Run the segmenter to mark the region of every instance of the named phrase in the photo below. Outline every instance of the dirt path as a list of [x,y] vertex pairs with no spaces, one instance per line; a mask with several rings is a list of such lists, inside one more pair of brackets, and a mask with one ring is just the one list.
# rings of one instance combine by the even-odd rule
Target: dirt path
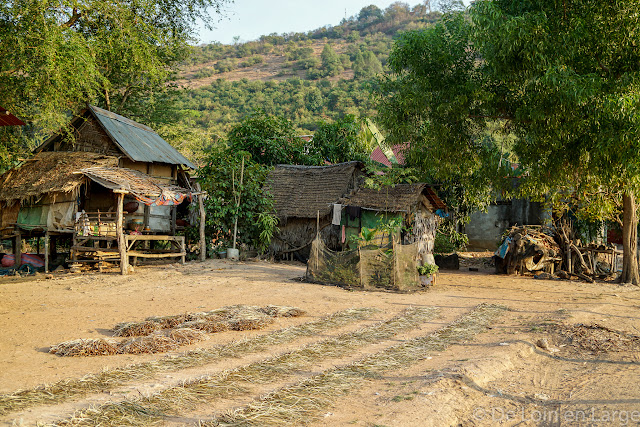
[[[509,308],[484,331],[462,342],[453,342],[410,363],[366,378],[359,386],[321,408],[318,422],[311,413],[304,421],[319,425],[403,426],[420,425],[637,425],[640,421],[640,388],[637,384],[640,362],[634,335],[640,335],[640,291],[636,287],[541,280],[491,275],[486,272],[441,272],[435,289],[415,294],[397,294],[378,292],[353,292],[334,287],[309,284],[292,280],[305,274],[302,264],[236,263],[212,259],[204,263],[138,268],[133,275],[124,277],[113,274],[68,276],[25,282],[0,281],[0,393],[7,394],[134,363],[160,360],[167,355],[123,355],[76,358],[59,357],[46,353],[49,346],[70,339],[108,337],[115,323],[142,320],[147,317],[209,310],[233,304],[297,306],[308,313],[299,318],[281,318],[264,330],[209,334],[209,339],[171,352],[176,358],[183,351],[226,345],[272,333],[280,329],[322,320],[324,316],[347,309],[371,307],[380,310],[369,318],[362,319],[237,358],[220,359],[199,367],[161,373],[151,378],[54,405],[36,405],[0,415],[0,423],[34,425],[38,422],[51,423],[87,406],[170,390],[187,380],[246,366],[329,339],[405,315],[408,307],[433,307],[439,310],[438,317],[405,328],[390,338],[372,339],[345,355],[316,354],[303,369],[288,370],[285,375],[200,404],[192,405],[161,421],[165,424],[183,425],[210,419],[234,408],[246,408],[256,397],[291,386],[340,366],[352,364],[372,355],[381,354],[398,345],[433,333],[470,313],[481,303],[498,303]],[[599,329],[571,329],[576,336],[560,335],[558,325],[599,324]]]

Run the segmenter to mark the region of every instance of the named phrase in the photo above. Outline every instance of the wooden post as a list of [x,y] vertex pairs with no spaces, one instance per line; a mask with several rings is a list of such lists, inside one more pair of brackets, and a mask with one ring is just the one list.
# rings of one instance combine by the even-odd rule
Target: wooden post
[[117,207],[116,230],[117,239],[120,258],[121,274],[126,275],[128,271],[128,258],[126,245],[126,241],[124,233],[123,224],[123,204],[124,196],[125,192],[121,190],[113,190],[117,195]]
[[16,231],[14,249],[15,264],[13,265],[18,269],[21,265],[22,241],[22,236],[19,227]]
[[45,234],[44,239],[44,263],[45,273],[49,273],[49,261],[50,251],[49,249],[50,245],[49,238],[49,234],[48,230]]
[[177,206],[175,205],[173,205],[170,207],[171,211],[171,235],[175,236],[176,232],[176,222]]
[[183,236],[179,236],[179,241],[181,256],[181,264],[185,264],[185,256],[186,252],[185,237]]
[[571,248],[570,243],[567,243],[566,247],[567,267],[567,271],[570,275],[571,274],[573,273],[572,266],[572,252]]
[[200,250],[199,261],[203,262],[206,258],[206,247],[205,226],[206,214],[203,199],[205,194],[201,191],[201,187],[199,183],[195,183],[196,190],[201,193],[197,195],[199,208],[200,220],[199,229],[199,233],[200,243],[199,241]]

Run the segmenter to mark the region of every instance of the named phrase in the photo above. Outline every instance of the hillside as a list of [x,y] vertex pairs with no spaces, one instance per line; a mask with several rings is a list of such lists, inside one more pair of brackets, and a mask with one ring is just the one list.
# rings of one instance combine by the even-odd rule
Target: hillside
[[183,67],[176,83],[185,88],[176,104],[183,114],[183,125],[205,133],[210,140],[224,137],[225,133],[245,115],[256,109],[291,120],[302,133],[312,132],[319,121],[331,121],[346,114],[371,117],[375,112],[369,89],[370,81],[384,71],[395,36],[402,31],[422,28],[439,19],[440,14],[427,11],[424,5],[412,7],[402,3],[395,3],[385,10],[372,6],[364,7],[357,16],[344,20],[340,25],[324,27],[304,33],[276,34],[263,36],[257,41],[227,45],[216,43],[194,47],[193,53]]

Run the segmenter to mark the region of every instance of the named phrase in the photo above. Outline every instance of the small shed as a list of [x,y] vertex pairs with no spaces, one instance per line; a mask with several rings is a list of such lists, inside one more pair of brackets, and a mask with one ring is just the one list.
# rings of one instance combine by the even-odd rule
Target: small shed
[[[447,207],[430,185],[423,183],[415,184],[400,184],[393,186],[385,186],[378,189],[366,188],[360,188],[352,195],[341,200],[345,207],[342,216],[341,224],[345,229],[345,240],[348,241],[350,235],[360,235],[362,228],[374,229],[391,218],[401,218],[404,226],[412,231],[403,233],[402,240],[403,244],[418,243],[418,255],[424,263],[434,264],[433,251],[437,226]],[[386,237],[381,235],[377,238],[381,240]],[[380,247],[385,242],[380,241]]]
[[[184,262],[186,252],[184,238],[175,234],[186,223],[189,212],[187,206],[200,193],[191,187],[188,171],[196,167],[151,129],[124,117],[90,105],[71,121],[68,129],[49,138],[36,150],[33,158],[0,176],[0,230],[3,239],[13,238],[16,264],[20,264],[22,238],[45,237],[45,269],[49,262],[49,242],[51,238],[52,254],[56,253],[56,241],[60,239],[70,240],[71,256],[74,261],[99,262],[106,260],[119,260],[122,272],[126,273],[130,257],[157,258],[167,256],[180,256]],[[153,242],[167,241],[171,247],[167,250],[154,249]]]
[[301,259],[307,258],[311,244],[319,230],[325,244],[332,249],[340,249],[340,227],[331,225],[334,206],[342,198],[350,195],[359,188],[363,177],[364,165],[360,162],[353,161],[332,165],[320,166],[277,165],[270,173],[267,188],[274,198],[276,214],[279,220],[278,230],[273,239],[270,250],[278,256],[295,256]]

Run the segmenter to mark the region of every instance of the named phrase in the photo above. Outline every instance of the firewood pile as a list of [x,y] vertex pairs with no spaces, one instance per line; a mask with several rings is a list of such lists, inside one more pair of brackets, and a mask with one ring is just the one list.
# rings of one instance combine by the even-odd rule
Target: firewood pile
[[616,275],[618,265],[617,258],[620,252],[613,247],[592,244],[582,245],[569,221],[557,221],[553,228],[538,226],[514,226],[506,233],[502,244],[495,254],[495,259],[496,272],[510,274],[533,274],[540,278],[549,278],[570,279],[574,276],[592,283],[596,278],[609,279]]
[[560,246],[548,231],[539,226],[513,226],[506,234],[500,247],[496,252],[496,271],[508,274],[519,274],[543,272],[553,274],[556,269],[558,263],[562,261],[562,250]]

